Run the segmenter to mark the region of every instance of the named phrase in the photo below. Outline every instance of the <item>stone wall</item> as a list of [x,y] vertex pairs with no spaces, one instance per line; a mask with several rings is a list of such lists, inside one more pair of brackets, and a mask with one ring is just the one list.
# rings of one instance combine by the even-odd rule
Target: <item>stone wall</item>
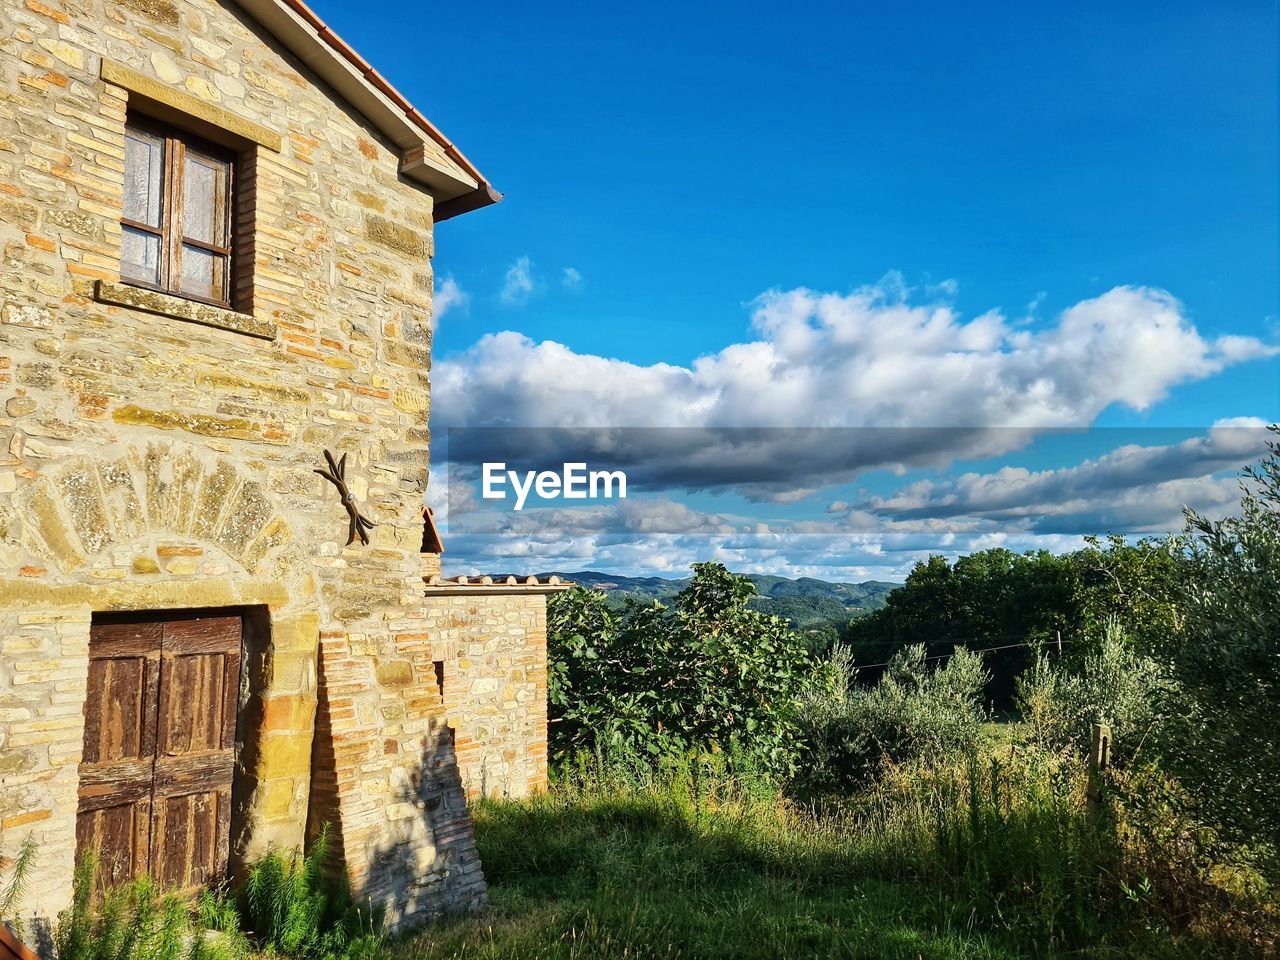
[[446,584],[428,587],[431,608],[428,626],[446,660],[444,696],[447,704],[466,704],[451,715],[455,718],[457,760],[468,795],[523,797],[547,788],[547,678],[546,593],[562,588],[555,586],[504,587],[500,584]]
[[[320,637],[376,671],[381,652],[430,630],[422,593],[420,505],[427,478],[432,227],[432,197],[397,173],[401,153],[233,5],[212,0],[1,0],[0,5],[0,603],[0,858],[11,856],[28,835],[41,847],[27,906],[51,915],[66,905],[72,866],[88,630],[95,611],[221,608],[255,612],[269,634],[256,658],[236,806],[242,813],[234,854],[242,861],[302,841],[308,806]],[[252,271],[241,276],[242,314],[212,311],[119,284],[124,121],[130,108],[155,101],[184,104],[206,121],[246,136],[241,165],[253,178],[239,208]],[[348,523],[333,488],[313,472],[325,448],[348,456],[349,485],[376,526],[370,546],[345,546]],[[417,748],[367,777],[393,791],[422,763]],[[404,732],[404,743],[439,729],[438,707],[429,707],[426,729]]]
[[454,749],[454,734],[447,721],[438,679],[445,661],[438,642],[425,634],[398,634],[385,639],[337,632],[321,638],[321,707],[315,747],[311,827],[313,833],[326,823],[353,882],[394,923],[431,918],[444,912],[475,908],[485,903],[485,887]]

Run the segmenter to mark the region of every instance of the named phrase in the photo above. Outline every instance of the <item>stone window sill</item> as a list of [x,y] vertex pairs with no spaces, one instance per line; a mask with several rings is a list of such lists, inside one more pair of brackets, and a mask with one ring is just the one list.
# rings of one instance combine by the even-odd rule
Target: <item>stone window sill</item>
[[100,302],[166,316],[171,318],[227,330],[267,340],[274,340],[278,334],[275,323],[249,315],[132,285],[99,280],[95,287],[95,299]]

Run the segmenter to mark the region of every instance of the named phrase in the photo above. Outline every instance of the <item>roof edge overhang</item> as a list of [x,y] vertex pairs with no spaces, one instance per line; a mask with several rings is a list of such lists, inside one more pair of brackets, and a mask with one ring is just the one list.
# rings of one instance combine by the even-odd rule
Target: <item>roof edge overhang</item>
[[329,85],[401,151],[400,173],[426,187],[436,201],[435,219],[436,223],[497,202],[503,198],[458,148],[404,98],[386,79],[339,37],[300,0],[234,0],[244,10],[288,50]]

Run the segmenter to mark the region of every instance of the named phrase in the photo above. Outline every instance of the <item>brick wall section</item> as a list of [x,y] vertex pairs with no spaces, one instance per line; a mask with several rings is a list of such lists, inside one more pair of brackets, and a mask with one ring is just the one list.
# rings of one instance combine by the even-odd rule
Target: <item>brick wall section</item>
[[547,788],[547,728],[546,695],[547,672],[545,592],[484,594],[483,587],[464,588],[445,585],[435,589],[428,623],[432,636],[442,641],[446,651],[445,704],[466,704],[450,714],[456,726],[457,760],[468,795],[523,797]]
[[[51,916],[67,904],[72,866],[88,630],[94,611],[229,607],[262,609],[271,636],[256,658],[252,740],[243,754],[242,820],[233,854],[243,861],[301,843],[308,814],[319,636],[350,638],[353,660],[383,655],[355,652],[357,636],[379,646],[429,632],[422,588],[420,505],[427,478],[433,198],[397,174],[401,153],[231,3],[207,0],[0,0],[0,599],[0,862],[32,835],[42,851],[25,907]],[[205,105],[211,115],[248,121],[280,134],[281,150],[252,146],[243,158],[255,177],[246,329],[276,333],[272,340],[177,319],[160,299],[141,294],[125,305],[105,301],[100,284],[118,284],[125,117],[134,95],[102,78],[105,59]],[[348,480],[375,527],[370,547],[345,547],[347,520],[332,488],[312,472],[324,448],[348,455]]]
[[[310,830],[314,834],[326,822],[355,884],[398,925],[432,918],[445,911],[476,908],[485,902],[485,887],[466,800],[479,795],[523,797],[546,788],[546,594],[562,587],[539,583],[523,586],[436,584],[426,588],[423,628],[368,632],[326,631],[321,635],[319,710],[313,754]],[[438,557],[423,555],[422,570],[430,576],[439,571]]]
[[426,634],[354,635],[326,632],[321,641],[321,707],[314,750],[311,831],[327,823],[353,882],[396,925],[432,919],[442,913],[477,908],[485,902],[485,886],[443,702],[437,688],[434,663],[441,658]]

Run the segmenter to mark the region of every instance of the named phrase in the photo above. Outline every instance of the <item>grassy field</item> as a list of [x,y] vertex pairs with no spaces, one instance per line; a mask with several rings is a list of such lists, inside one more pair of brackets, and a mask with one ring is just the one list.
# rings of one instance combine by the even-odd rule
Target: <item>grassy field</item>
[[1167,906],[1136,877],[1127,894],[1121,884],[1128,866],[1118,852],[1112,824],[1085,815],[1079,770],[1047,762],[997,765],[898,777],[876,793],[818,815],[767,795],[679,776],[644,785],[616,783],[557,787],[550,795],[525,801],[485,802],[477,812],[478,834],[493,906],[483,917],[437,926],[390,948],[399,960],[457,957],[496,958],[757,958],[806,957],[933,958],[1261,956],[1261,948],[1237,929],[1198,930],[1182,920],[1171,930]]

